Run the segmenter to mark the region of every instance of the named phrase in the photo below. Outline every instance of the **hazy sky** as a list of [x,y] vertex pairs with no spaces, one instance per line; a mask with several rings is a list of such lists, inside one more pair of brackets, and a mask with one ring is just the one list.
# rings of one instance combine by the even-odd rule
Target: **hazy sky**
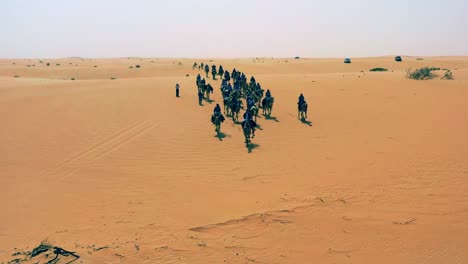
[[152,57],[255,57],[259,56],[278,57],[346,57],[392,55],[468,55],[468,0],[289,0],[152,0],[74,0],[0,0],[0,58],[37,57],[66,57],[70,56],[93,57],[124,57],[129,56]]

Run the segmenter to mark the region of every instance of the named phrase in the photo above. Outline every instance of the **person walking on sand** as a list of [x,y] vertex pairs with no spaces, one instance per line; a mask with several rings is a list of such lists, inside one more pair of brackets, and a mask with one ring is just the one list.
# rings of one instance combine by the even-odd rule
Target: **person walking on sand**
[[176,97],[179,97],[179,91],[180,85],[177,83],[175,87],[176,89]]

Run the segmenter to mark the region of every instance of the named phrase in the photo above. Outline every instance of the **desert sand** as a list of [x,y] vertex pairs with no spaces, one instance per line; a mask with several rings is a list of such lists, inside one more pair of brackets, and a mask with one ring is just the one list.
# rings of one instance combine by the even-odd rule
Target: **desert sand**
[[[44,241],[80,255],[76,263],[418,263],[468,263],[468,57],[403,57],[403,63],[394,62],[393,57],[354,58],[351,64],[344,64],[342,59],[292,59],[264,58],[242,59],[169,59],[144,58],[94,59],[71,58],[59,59],[0,59],[0,263],[26,258],[21,252],[30,251]],[[259,81],[264,89],[270,89],[275,100],[271,119],[261,116],[257,121],[260,126],[250,148],[245,147],[241,128],[228,118],[222,126],[223,137],[218,138],[209,119],[216,103],[221,103],[220,80],[206,79],[214,88],[213,102],[198,106],[195,76],[202,71],[192,70],[193,61],[219,65],[231,71],[234,67]],[[405,70],[422,66],[452,68],[455,79],[418,81],[405,78]],[[297,96],[304,93],[309,106],[308,123],[297,119]],[[45,263],[47,258],[40,256],[20,263]],[[181,98],[175,98],[175,83],[181,84]],[[368,72],[373,67],[385,67],[389,72]],[[66,263],[70,258],[62,257],[58,263]],[[128,69],[138,64],[141,68]]]

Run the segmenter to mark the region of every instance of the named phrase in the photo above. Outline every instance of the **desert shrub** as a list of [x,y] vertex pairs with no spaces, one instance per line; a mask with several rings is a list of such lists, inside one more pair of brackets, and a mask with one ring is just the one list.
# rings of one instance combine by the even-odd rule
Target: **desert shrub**
[[189,74],[186,74],[186,77],[189,77]]
[[93,67],[95,68],[99,66],[95,65]]
[[431,67],[430,70],[432,71],[436,71],[441,70],[441,68],[435,67]]
[[17,63],[13,62],[13,66],[14,65]]
[[31,67],[31,65],[27,65],[27,67]]
[[419,80],[424,80],[431,79],[435,76],[432,72],[433,70],[437,68],[422,67],[424,68],[420,68],[413,71],[410,69],[409,68],[406,72],[406,77],[410,79]]
[[45,64],[48,66],[50,66],[50,63]]
[[135,68],[140,68],[140,65],[136,65]]
[[74,77],[70,77],[72,78],[70,79],[74,81],[76,79]]
[[451,70],[447,69],[445,73],[444,74],[444,75],[441,79],[453,80],[454,78],[453,79],[453,74]]
[[133,66],[129,66],[129,69],[133,69]]
[[38,62],[43,63],[43,61],[41,60]]
[[418,58],[415,60],[423,60],[423,58]]
[[389,71],[387,69],[383,68],[374,68],[369,71],[374,72],[382,72]]
[[180,62],[177,64],[180,66],[183,64]]
[[21,76],[15,75],[14,78],[19,78]]
[[60,64],[56,64],[56,66],[60,66]]
[[116,77],[112,77],[109,79],[113,80],[118,79]]

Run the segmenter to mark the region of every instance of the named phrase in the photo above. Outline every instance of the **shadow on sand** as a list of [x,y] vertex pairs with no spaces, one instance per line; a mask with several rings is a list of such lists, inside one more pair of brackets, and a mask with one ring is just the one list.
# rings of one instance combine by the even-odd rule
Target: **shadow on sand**
[[228,135],[222,132],[219,132],[218,134],[213,137],[215,137],[219,139],[219,141],[224,141],[222,140],[228,136]]
[[312,126],[312,122],[305,119],[301,119],[301,121],[304,125],[305,124],[309,126]]
[[272,120],[276,122],[280,122],[276,117],[267,115],[264,115],[265,119],[268,120]]
[[203,99],[210,104],[211,104],[215,101],[214,100],[210,99],[205,99],[207,98]]
[[253,143],[248,143],[246,147],[248,151],[248,153],[251,153],[253,149],[255,149],[259,147],[260,145]]
[[263,129],[260,124],[256,123],[256,128],[260,130],[264,130]]

